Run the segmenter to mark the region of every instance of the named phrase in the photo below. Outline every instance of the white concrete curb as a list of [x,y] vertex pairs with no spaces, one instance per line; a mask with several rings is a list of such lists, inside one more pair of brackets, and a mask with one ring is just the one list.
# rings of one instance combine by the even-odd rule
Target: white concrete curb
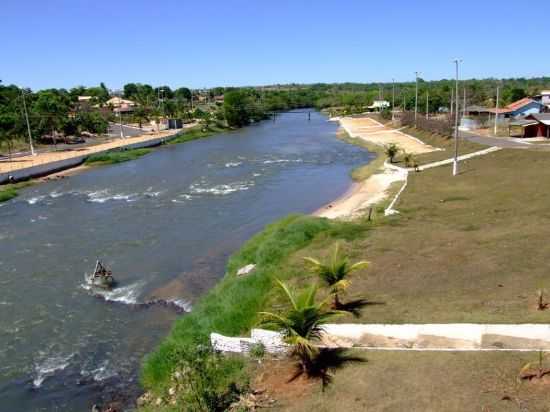
[[[319,346],[324,347],[338,347],[371,350],[431,351],[550,351],[550,324],[482,324],[456,323],[454,324],[329,324],[322,326],[325,332]],[[254,344],[262,344],[268,353],[286,353],[290,347],[284,343],[280,333],[253,328],[250,338],[240,337],[226,337],[215,333],[211,333],[211,342],[214,349],[226,352],[248,353]]]

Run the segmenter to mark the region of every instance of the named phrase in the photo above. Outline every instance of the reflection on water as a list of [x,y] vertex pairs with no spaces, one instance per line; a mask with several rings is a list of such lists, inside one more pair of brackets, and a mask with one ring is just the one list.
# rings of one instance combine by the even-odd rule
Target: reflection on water
[[[245,240],[273,220],[292,212],[311,212],[344,192],[348,186],[350,169],[369,160],[370,153],[335,139],[336,126],[317,113],[309,120],[299,115],[280,115],[275,122],[268,121],[240,130],[180,145],[169,145],[135,161],[96,169],[59,181],[45,183],[23,191],[21,196],[2,205],[0,211],[0,410],[20,411],[37,410],[82,410],[123,387],[137,388],[136,373],[142,356],[150,351],[168,331],[177,314],[169,305],[141,305],[157,298],[171,301],[188,311],[194,301],[222,276],[227,257]],[[119,284],[118,288],[98,298],[83,286],[84,274],[93,270],[96,259],[101,259],[112,271]]]

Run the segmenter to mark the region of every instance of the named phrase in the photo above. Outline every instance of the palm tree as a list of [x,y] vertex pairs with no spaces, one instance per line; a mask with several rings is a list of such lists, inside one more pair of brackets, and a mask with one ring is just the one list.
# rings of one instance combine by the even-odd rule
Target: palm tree
[[283,334],[284,341],[288,344],[293,346],[292,354],[298,358],[301,372],[308,373],[314,369],[314,361],[319,353],[319,348],[315,345],[315,341],[319,341],[322,333],[322,325],[329,319],[341,313],[340,312],[328,309],[326,300],[316,304],[315,300],[318,286],[314,285],[299,294],[293,294],[283,282],[276,280],[290,304],[290,308],[285,315],[280,315],[268,312],[259,312],[264,318],[262,324],[276,328]]
[[398,146],[394,143],[391,143],[385,146],[385,153],[388,158],[389,158],[391,164],[392,162],[393,164],[396,155],[397,155],[400,150]]
[[326,284],[329,288],[334,300],[332,305],[333,309],[342,309],[343,306],[339,299],[339,294],[343,293],[349,286],[352,283],[347,279],[352,272],[366,267],[370,263],[366,261],[361,261],[351,265],[347,256],[341,254],[339,244],[337,244],[330,260],[325,263],[311,257],[304,258],[312,267],[314,272],[318,275],[322,282]]

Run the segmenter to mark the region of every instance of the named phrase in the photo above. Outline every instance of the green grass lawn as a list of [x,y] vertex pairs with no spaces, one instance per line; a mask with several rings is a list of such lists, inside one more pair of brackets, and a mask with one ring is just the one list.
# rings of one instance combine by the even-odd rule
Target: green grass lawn
[[[339,321],[382,323],[478,322],[495,323],[550,322],[550,311],[538,311],[535,307],[537,290],[545,289],[550,302],[550,280],[546,262],[550,253],[547,230],[550,220],[550,192],[544,188],[550,176],[548,153],[543,152],[504,150],[460,163],[460,175],[452,179],[450,166],[409,174],[409,183],[397,205],[400,215],[389,219],[378,216],[367,232],[357,232],[353,239],[338,239],[353,259],[371,261],[371,267],[354,275],[348,298],[366,298],[384,304],[367,307],[362,318],[345,317]],[[289,258],[286,269],[295,273],[294,281],[298,284],[314,281],[305,273],[301,256],[322,257],[330,253],[330,244],[316,240]]]

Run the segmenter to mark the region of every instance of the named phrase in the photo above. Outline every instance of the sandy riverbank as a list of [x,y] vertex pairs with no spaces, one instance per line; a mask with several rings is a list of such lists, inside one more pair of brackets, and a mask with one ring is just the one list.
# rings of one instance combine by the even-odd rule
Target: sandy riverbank
[[[385,199],[391,186],[394,182],[405,181],[407,177],[407,171],[384,164],[381,168],[365,180],[353,184],[347,192],[339,198],[315,212],[315,216],[330,218],[352,219],[360,215],[364,210]],[[394,129],[385,126],[373,119],[365,117],[359,118],[344,117],[337,119],[341,125],[352,139],[361,139],[373,144],[383,146],[393,142],[406,151],[413,154],[425,153],[438,150],[431,146],[425,144],[418,139]]]

